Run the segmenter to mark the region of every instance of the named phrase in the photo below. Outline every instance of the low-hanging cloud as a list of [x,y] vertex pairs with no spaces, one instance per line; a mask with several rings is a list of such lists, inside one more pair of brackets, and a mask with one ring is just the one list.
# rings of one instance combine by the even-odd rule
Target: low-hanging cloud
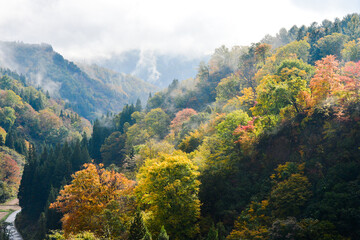
[[150,50],[142,50],[139,55],[140,56],[139,60],[136,65],[135,70],[131,73],[134,75],[146,80],[148,82],[153,83],[151,84],[156,84],[159,79],[161,75],[157,68],[157,61],[156,56],[154,52]]
[[[264,0],[250,1],[226,0],[222,1],[208,0],[187,0],[179,1],[157,0],[148,1],[144,0],[53,0],[12,0],[1,3],[0,14],[0,40],[11,41],[22,41],[32,43],[38,43],[45,42],[53,45],[55,50],[61,53],[67,58],[74,60],[82,60],[109,56],[114,52],[118,53],[131,49],[149,49],[174,54],[197,55],[210,52],[214,49],[224,44],[228,46],[237,45],[245,45],[258,41],[266,34],[274,34],[282,27],[290,27],[295,24],[309,24],[313,21],[320,21],[327,17],[330,21],[337,17],[341,18],[349,11],[348,4],[344,4],[328,11],[315,9],[311,11],[298,5],[300,1],[288,0],[280,0],[276,2]],[[360,11],[358,4],[351,11]],[[318,1],[326,5],[329,1]]]
[[13,53],[11,50],[11,49],[4,47],[0,42],[0,67],[6,69],[10,69],[17,72],[21,72],[21,67],[14,61],[13,57]]
[[31,82],[33,86],[40,87],[46,92],[48,92],[51,96],[59,98],[60,96],[61,83],[60,82],[56,82],[48,78],[44,77],[45,73],[45,71],[43,70],[41,70],[41,66],[39,71],[35,73],[31,73],[27,76],[29,81]]

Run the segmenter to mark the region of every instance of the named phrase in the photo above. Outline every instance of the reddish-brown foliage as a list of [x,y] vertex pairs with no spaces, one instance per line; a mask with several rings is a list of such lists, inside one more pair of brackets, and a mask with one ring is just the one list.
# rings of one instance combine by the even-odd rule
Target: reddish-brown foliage
[[182,125],[185,121],[189,120],[191,116],[196,115],[197,113],[194,109],[190,108],[186,108],[182,110],[178,112],[177,112],[175,117],[172,121],[170,126],[172,131],[174,132],[178,132],[180,129]]

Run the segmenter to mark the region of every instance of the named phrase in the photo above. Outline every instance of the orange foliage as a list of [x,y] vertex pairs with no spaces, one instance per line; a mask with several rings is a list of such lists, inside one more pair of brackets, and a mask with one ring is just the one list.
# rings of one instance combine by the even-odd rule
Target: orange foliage
[[358,100],[359,98],[359,92],[360,82],[359,84],[360,78],[360,61],[356,63],[352,62],[350,62],[346,63],[345,67],[343,69],[343,75],[341,78],[342,80],[345,84],[344,91],[345,89],[345,95],[344,97],[348,100]]
[[20,184],[20,168],[16,161],[12,159],[9,155],[1,153],[0,156],[0,180],[5,182],[9,184],[9,185]]
[[305,113],[309,113],[311,115],[310,113],[312,112],[312,108],[314,105],[314,101],[312,97],[310,92],[306,91],[300,91],[297,99],[300,106],[302,106],[303,109]]
[[271,48],[271,45],[264,43],[262,44],[260,44],[256,47],[255,52],[255,56],[265,64],[266,55],[267,55]]
[[177,111],[175,118],[171,121],[171,125],[170,126],[172,131],[174,132],[178,132],[181,128],[182,124],[186,121],[190,119],[190,117],[197,114],[197,113],[194,109],[190,108],[186,108],[182,110],[178,112]]
[[85,169],[79,171],[72,175],[73,180],[70,185],[65,186],[55,202],[50,205],[50,208],[57,209],[64,213],[64,217],[62,219],[63,229],[66,236],[83,231],[90,231],[100,235],[104,220],[102,215],[104,210],[116,201],[121,208],[116,210],[118,215],[119,212],[124,213],[125,216],[129,216],[133,206],[132,205],[131,196],[133,192],[134,185],[134,181],[129,180],[123,175],[112,171],[108,171],[102,168],[98,168],[93,164],[84,164]]
[[320,103],[325,100],[329,97],[335,95],[340,91],[342,87],[340,74],[339,67],[339,63],[332,54],[316,62],[316,72],[314,76],[310,82],[310,86],[312,94],[312,98],[315,105]]

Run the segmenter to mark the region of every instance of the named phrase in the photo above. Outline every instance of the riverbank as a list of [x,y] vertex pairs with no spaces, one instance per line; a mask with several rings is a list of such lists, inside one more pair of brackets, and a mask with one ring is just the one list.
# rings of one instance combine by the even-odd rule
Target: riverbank
[[12,240],[23,240],[22,236],[20,234],[17,230],[15,226],[15,221],[16,215],[22,210],[20,209],[19,209],[12,213],[11,213],[5,221],[8,224],[7,229],[9,233],[9,239]]

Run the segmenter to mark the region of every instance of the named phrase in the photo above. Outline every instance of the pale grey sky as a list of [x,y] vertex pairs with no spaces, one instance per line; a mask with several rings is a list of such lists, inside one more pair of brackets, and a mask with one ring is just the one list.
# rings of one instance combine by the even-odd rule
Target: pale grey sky
[[215,48],[224,44],[229,47],[236,45],[246,45],[260,40],[267,34],[275,35],[281,27],[289,28],[295,24],[300,25],[308,25],[314,21],[320,22],[326,18],[333,21],[335,17],[343,18],[347,13],[360,12],[360,0],[345,1],[335,0],[279,0],[275,1],[263,0],[216,0],[95,0],[0,0],[0,40],[9,41],[22,41],[28,43],[50,43],[56,51],[73,60],[80,60],[106,56],[114,52],[119,52],[131,49],[149,49],[166,53],[192,55],[211,53]]

